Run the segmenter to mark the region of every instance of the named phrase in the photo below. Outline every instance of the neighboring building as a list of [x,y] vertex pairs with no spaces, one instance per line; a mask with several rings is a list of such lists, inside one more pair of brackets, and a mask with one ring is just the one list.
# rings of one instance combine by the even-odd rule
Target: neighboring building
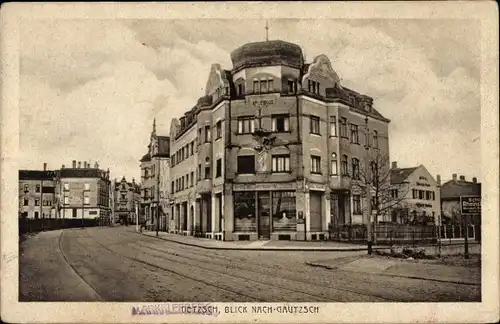
[[423,165],[417,167],[405,168],[398,168],[396,162],[393,162],[390,176],[391,184],[389,203],[396,204],[387,215],[383,221],[402,224],[434,224],[438,225],[441,211],[440,204],[440,182],[436,181]]
[[[299,240],[323,239],[326,235],[329,222],[344,223],[363,223],[364,219],[360,192],[353,193],[351,179],[366,154],[365,143],[373,151],[389,154],[388,121],[373,106],[373,99],[342,86],[326,55],[319,55],[310,63],[305,63],[301,48],[297,45],[278,40],[246,44],[231,53],[232,70],[225,70],[218,64],[212,64],[204,95],[195,106],[178,119],[172,119],[170,130],[172,209],[170,232],[202,235],[213,239],[230,240],[282,239]],[[370,132],[365,135],[365,118]]]
[[156,224],[158,219],[158,228],[163,231],[167,231],[169,215],[169,200],[170,194],[169,190],[170,184],[170,138],[167,136],[158,136],[156,133],[156,122],[154,121],[147,152],[141,159],[141,181],[142,185],[141,200],[141,222],[146,224],[146,228],[155,230],[157,228]]
[[88,162],[78,162],[74,160],[71,168],[67,168],[63,165],[61,169],[57,172],[58,184],[56,191],[60,199],[60,204],[59,217],[64,218],[72,218],[99,219],[101,225],[109,224],[111,215],[110,202],[110,198],[111,182],[109,178],[109,170],[105,171],[100,169],[96,161],[93,169]]
[[48,218],[56,218],[56,171],[46,170],[47,165],[45,164],[43,170],[19,170],[19,207],[20,217],[23,217],[31,219]]
[[114,200],[113,204],[114,208],[114,222],[117,223],[136,224],[136,207],[138,207],[140,203],[141,193],[141,189],[139,185],[135,183],[135,179],[132,179],[132,182],[127,182],[126,178],[122,177],[121,181],[114,181],[114,194],[113,196]]
[[[457,174],[453,174],[452,179],[444,183],[441,187],[441,203],[442,223],[446,225],[450,224],[457,225],[462,225],[462,218],[460,208],[460,196],[481,196],[481,183],[477,183],[477,178],[472,178],[472,181],[467,181],[463,175],[457,178]],[[469,216],[469,224],[474,225],[476,230],[476,239],[480,240],[481,214],[477,215]]]

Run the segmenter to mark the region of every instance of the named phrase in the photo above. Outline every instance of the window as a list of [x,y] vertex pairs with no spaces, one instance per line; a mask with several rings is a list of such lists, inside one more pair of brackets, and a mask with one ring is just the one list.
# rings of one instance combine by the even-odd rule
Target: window
[[24,199],[24,206],[28,206],[29,204],[29,200],[28,199]]
[[259,81],[256,79],[254,79],[253,82],[253,93],[258,93],[259,91]]
[[296,92],[297,86],[297,82],[294,80],[290,80],[289,78],[288,83],[288,89],[287,89],[289,94],[297,93]]
[[38,193],[40,192],[40,185],[37,184],[35,188],[35,192]]
[[311,173],[321,174],[321,158],[318,156],[311,156]]
[[320,92],[320,84],[321,83],[317,82],[311,80],[308,80],[308,88],[309,92],[316,93],[314,94],[319,94]]
[[347,138],[347,119],[344,117],[342,117],[339,122],[340,124],[340,136],[344,138]]
[[148,178],[148,169],[145,169],[145,178]]
[[362,214],[361,207],[361,196],[359,195],[353,195],[353,213],[356,214]]
[[122,198],[123,200],[126,199],[126,194],[122,194],[121,196],[121,200]]
[[435,198],[435,192],[432,191],[431,193],[432,195],[431,196],[431,200],[433,200],[434,202]]
[[251,174],[255,173],[255,159],[254,155],[249,155],[247,156],[238,156],[237,159],[237,173],[240,174]]
[[205,177],[203,178],[208,179],[212,178],[211,177],[210,172],[211,171],[210,168],[211,170],[210,166],[205,166]]
[[424,195],[425,191],[421,190],[420,189],[418,193],[419,195],[419,199],[423,199],[422,200],[424,199]]
[[191,172],[190,183],[190,187],[193,187],[194,183],[194,172]]
[[202,130],[200,127],[198,130],[198,140],[199,138],[198,143],[199,146],[201,143],[202,134]]
[[330,119],[330,136],[337,136],[337,127],[336,116],[331,116]]
[[201,164],[198,164],[198,169],[197,180],[201,180]]
[[370,162],[371,170],[372,181],[377,182],[378,182],[379,178],[378,167],[377,163],[373,161]]
[[374,148],[378,148],[378,133],[375,129],[373,133],[373,146]]
[[352,178],[355,179],[359,180],[359,160],[356,158],[352,158]]
[[69,197],[64,197],[64,203],[65,205],[69,203]]
[[267,88],[268,92],[270,92],[274,91],[274,80],[271,78],[270,77],[267,81]]
[[40,200],[39,199],[35,199],[35,206],[40,206]]
[[190,143],[190,154],[191,156],[194,155],[194,141]]
[[218,121],[216,124],[216,139],[220,139],[222,135],[222,121]]
[[210,126],[205,126],[205,143],[211,142],[211,133]]
[[341,174],[344,176],[348,176],[348,164],[347,157],[346,155],[342,155],[341,162]]
[[310,133],[315,134],[320,134],[320,118],[316,116],[312,116],[311,114],[310,119]]
[[84,186],[84,190],[90,190],[90,186],[89,183],[85,183]]
[[391,189],[391,197],[394,198],[398,198],[399,194],[398,196],[398,189]]
[[216,177],[221,177],[222,173],[222,158],[221,160],[220,158],[216,160]]
[[172,193],[175,192],[175,183],[173,180],[171,183],[171,191]]
[[351,124],[351,143],[358,144],[359,144],[359,140],[358,125]]
[[240,96],[240,95],[244,95],[245,91],[244,92],[245,87],[244,89],[244,85],[245,84],[241,83],[237,85],[237,95]]
[[258,92],[262,93],[267,92],[267,81],[265,80],[261,80],[260,83],[260,91]]
[[254,131],[254,118],[252,117],[239,117],[238,120],[238,133],[240,134],[244,134],[253,133]]
[[84,199],[84,204],[88,204],[86,205],[90,204],[90,200],[88,196],[85,196]]
[[272,157],[272,171],[275,172],[289,172],[290,170],[290,159],[289,155],[277,155]]
[[24,191],[25,193],[29,192],[29,186],[30,185],[26,184],[24,186]]
[[273,115],[272,118],[272,131],[275,132],[288,132],[289,130],[289,115]]
[[[39,212],[37,211],[35,211],[34,214],[35,219],[38,219],[39,217]],[[74,212],[73,217],[76,217],[76,215]]]
[[337,175],[338,173],[337,157],[336,153],[332,153],[331,160],[331,175]]

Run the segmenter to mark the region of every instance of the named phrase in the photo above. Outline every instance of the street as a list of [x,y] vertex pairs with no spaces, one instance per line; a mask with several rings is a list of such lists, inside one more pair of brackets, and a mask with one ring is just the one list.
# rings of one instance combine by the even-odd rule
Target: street
[[19,301],[88,301],[169,302],[192,301],[243,302],[418,302],[480,301],[481,285],[467,285],[448,282],[441,282],[313,267],[304,263],[318,260],[338,258],[339,263],[347,258],[353,258],[367,252],[314,252],[211,250],[175,243],[136,233],[134,227],[94,228],[62,230],[40,233],[21,243],[20,256]]

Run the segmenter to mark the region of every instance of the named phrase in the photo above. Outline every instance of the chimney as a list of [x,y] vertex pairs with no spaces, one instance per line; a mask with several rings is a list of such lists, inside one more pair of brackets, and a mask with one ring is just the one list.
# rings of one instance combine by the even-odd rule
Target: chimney
[[78,161],[78,168],[81,168],[81,161]]
[[73,160],[72,163],[72,167],[75,168],[76,168],[76,160]]
[[43,170],[46,171],[47,169],[47,163],[44,163],[43,166]]
[[457,174],[453,173],[455,174],[452,174],[452,178],[454,182],[455,181],[457,180]]
[[460,176],[460,181],[465,182],[465,176],[461,175]]
[[473,176],[472,181],[475,185],[477,183],[477,179],[478,178],[474,177]]
[[61,169],[64,169],[65,167],[64,163],[61,167]]
[[438,186],[441,186],[441,176],[438,174],[436,177],[436,181]]
[[397,162],[392,162],[392,169],[396,169],[397,167]]

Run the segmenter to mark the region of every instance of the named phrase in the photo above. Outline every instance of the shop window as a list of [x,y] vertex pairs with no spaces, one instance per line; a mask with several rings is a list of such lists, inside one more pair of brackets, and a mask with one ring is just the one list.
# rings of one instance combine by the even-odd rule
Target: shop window
[[255,191],[244,191],[242,192],[234,192],[234,222],[234,230],[238,232],[256,232],[256,220],[255,213],[256,209],[255,200]]
[[311,156],[311,173],[320,174],[321,174],[321,158],[318,156]]
[[296,231],[296,200],[294,191],[273,191],[272,194],[272,206],[273,228],[274,231]]
[[320,118],[316,116],[311,115],[310,118],[310,133],[320,135]]
[[238,156],[237,159],[237,173],[240,174],[254,174],[255,172],[255,159],[254,155],[249,155],[247,156]]
[[288,132],[289,130],[289,122],[290,120],[289,115],[273,115],[272,118],[272,131],[275,132]]

